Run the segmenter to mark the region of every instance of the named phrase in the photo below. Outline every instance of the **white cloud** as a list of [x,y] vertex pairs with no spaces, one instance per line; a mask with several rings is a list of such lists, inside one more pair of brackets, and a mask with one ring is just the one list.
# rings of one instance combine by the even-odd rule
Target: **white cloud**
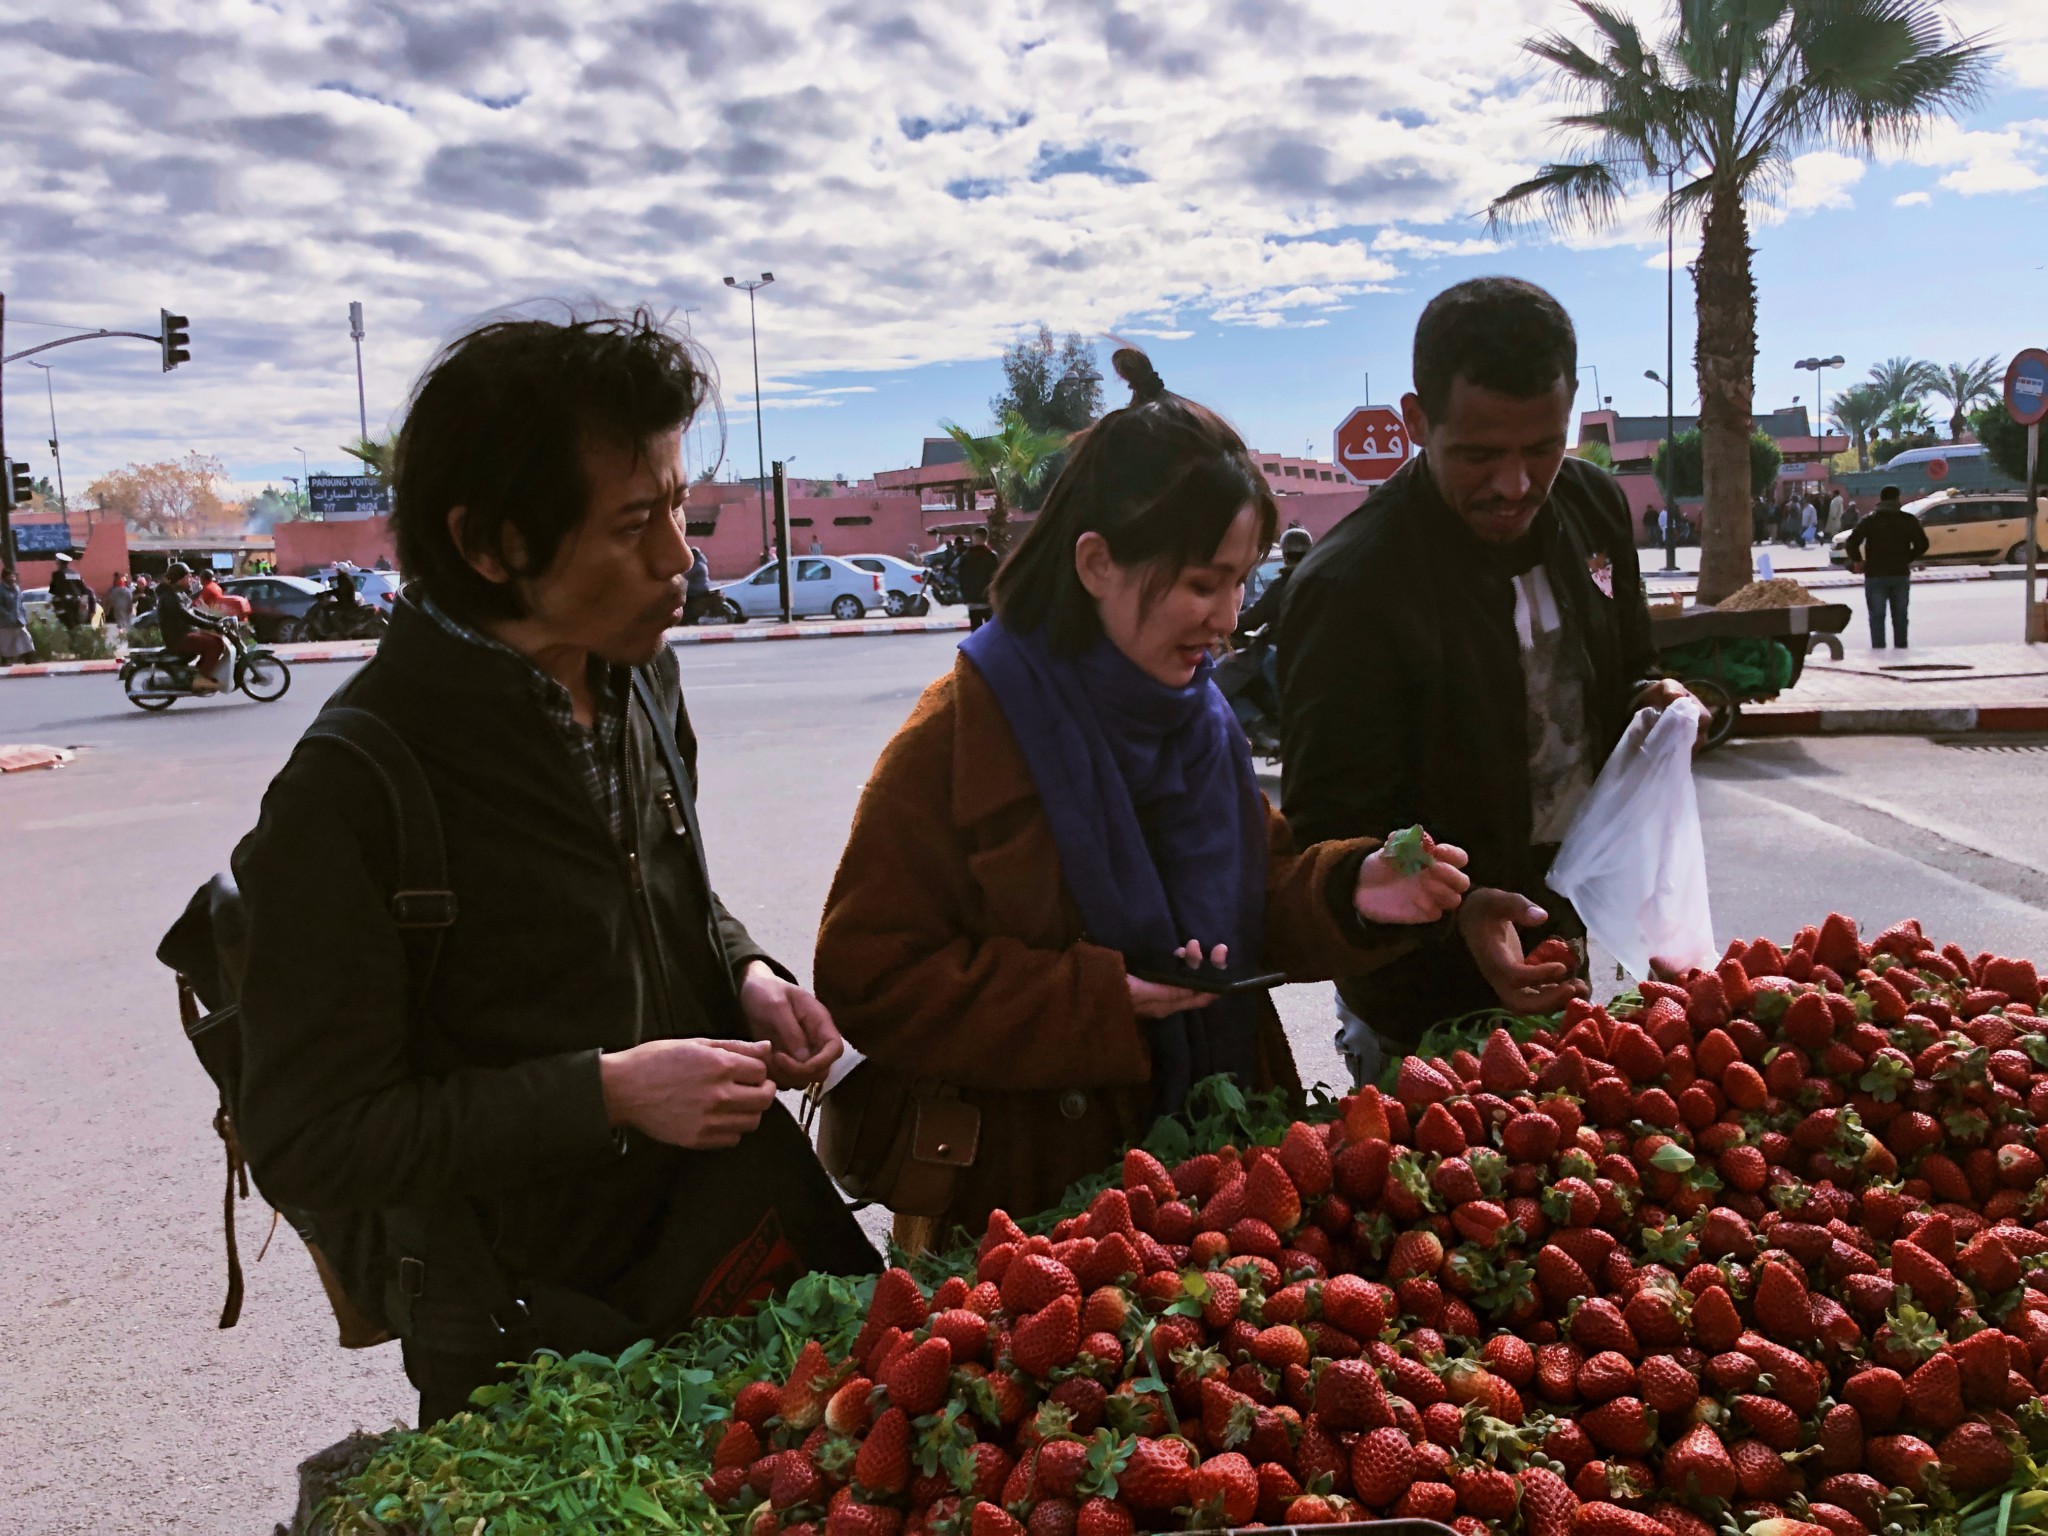
[[1923,190],[1902,194],[1894,199],[1894,206],[1901,207],[1926,206],[1931,202],[1931,195]]
[[1824,209],[1846,209],[1854,206],[1850,191],[1863,177],[1867,168],[1862,160],[1835,151],[1820,151],[1799,156],[1791,161],[1789,180],[1782,196],[1782,204],[1790,212],[1807,212]]
[[1919,140],[1892,158],[1911,164],[1943,170],[1937,183],[1945,189],[1967,195],[2025,192],[2048,185],[2048,120],[2015,121],[1998,130],[1966,129],[1949,122],[1937,123]]

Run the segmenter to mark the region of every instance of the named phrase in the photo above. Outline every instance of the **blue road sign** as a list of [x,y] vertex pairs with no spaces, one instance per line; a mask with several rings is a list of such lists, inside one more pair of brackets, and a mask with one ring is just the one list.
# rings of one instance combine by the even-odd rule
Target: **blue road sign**
[[2021,425],[2031,426],[2048,417],[2048,351],[2030,347],[2016,354],[2009,365],[2003,392],[2004,402],[2012,418]]

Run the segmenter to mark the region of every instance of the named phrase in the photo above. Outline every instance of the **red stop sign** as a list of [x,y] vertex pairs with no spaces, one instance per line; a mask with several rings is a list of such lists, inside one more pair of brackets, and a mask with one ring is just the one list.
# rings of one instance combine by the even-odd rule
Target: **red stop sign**
[[1946,478],[1949,472],[1949,462],[1944,458],[1936,458],[1926,462],[1925,469],[1929,479],[1937,482]]
[[1335,430],[1334,455],[1338,468],[1357,484],[1375,487],[1390,478],[1409,458],[1409,439],[1400,414],[1389,406],[1368,406],[1353,409]]

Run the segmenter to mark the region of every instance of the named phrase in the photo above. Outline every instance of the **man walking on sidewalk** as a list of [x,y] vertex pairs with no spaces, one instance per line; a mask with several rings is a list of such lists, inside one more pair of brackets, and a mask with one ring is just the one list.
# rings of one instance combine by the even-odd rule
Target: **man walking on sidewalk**
[[1873,650],[1887,649],[1886,614],[1888,608],[1896,647],[1904,650],[1908,644],[1908,615],[1912,563],[1926,555],[1930,542],[1919,520],[1901,508],[1899,487],[1883,487],[1877,508],[1854,528],[1845,547],[1852,572],[1862,572]]

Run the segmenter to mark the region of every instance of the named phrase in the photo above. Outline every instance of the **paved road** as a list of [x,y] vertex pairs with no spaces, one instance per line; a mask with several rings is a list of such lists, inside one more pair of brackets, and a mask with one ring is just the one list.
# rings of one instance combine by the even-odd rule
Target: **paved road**
[[[26,680],[0,687],[0,739],[81,746],[73,767],[0,780],[0,858],[8,872],[9,920],[0,934],[0,1244],[9,1259],[0,1312],[10,1368],[0,1429],[0,1492],[11,1529],[40,1532],[263,1532],[289,1505],[295,1459],[352,1428],[402,1419],[411,1406],[394,1351],[339,1352],[305,1257],[288,1231],[252,1266],[242,1326],[218,1331],[220,1177],[207,1085],[177,1032],[171,984],[149,952],[191,889],[222,863],[295,735],[349,667],[304,667],[283,702],[183,704],[150,718],[122,702],[111,677]],[[1719,934],[1779,936],[1839,905],[1869,925],[1916,913],[1943,939],[2048,957],[2048,831],[2033,813],[2041,756],[1904,740],[1740,743],[1708,760],[1701,775]],[[769,945],[806,972],[817,915],[864,775],[924,684],[949,664],[953,635],[682,651],[685,679],[704,744],[704,822],[722,893]],[[1294,987],[1280,995],[1306,1078],[1336,1080],[1326,988]],[[264,1224],[244,1207],[245,1253],[252,1258]],[[1970,588],[2004,599],[2010,584]]]

